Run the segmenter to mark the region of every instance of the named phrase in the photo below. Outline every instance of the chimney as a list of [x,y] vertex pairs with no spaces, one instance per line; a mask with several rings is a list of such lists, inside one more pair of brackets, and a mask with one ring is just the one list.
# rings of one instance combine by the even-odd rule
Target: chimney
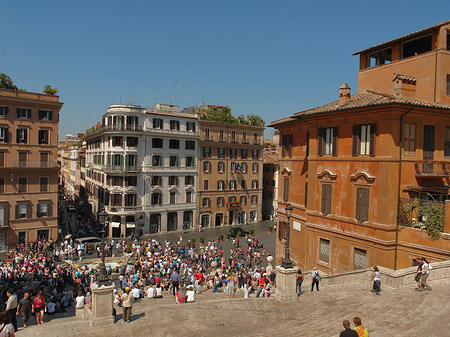
[[393,86],[393,90],[394,96],[400,98],[415,99],[416,87],[416,81],[415,77],[407,75],[399,74],[394,73]]
[[343,105],[350,99],[351,95],[351,89],[347,83],[345,81],[344,83],[339,89],[339,105]]

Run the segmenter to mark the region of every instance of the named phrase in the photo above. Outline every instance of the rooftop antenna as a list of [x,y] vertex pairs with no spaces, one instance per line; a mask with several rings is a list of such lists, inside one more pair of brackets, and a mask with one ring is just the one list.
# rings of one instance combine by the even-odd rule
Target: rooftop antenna
[[202,88],[202,101],[201,106],[203,107],[205,103],[204,90],[204,85],[203,83],[201,84]]
[[161,102],[161,89],[162,88],[158,87],[158,101]]
[[178,80],[176,80],[175,85],[174,101],[174,104],[178,103],[177,102],[177,90]]
[[155,84],[153,89],[154,99],[154,104],[156,104],[156,86]]

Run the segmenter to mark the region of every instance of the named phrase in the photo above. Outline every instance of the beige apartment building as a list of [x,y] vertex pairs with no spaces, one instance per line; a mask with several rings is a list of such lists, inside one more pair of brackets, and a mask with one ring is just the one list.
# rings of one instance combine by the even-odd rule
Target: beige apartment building
[[263,138],[264,126],[237,124],[232,124],[204,119],[200,114],[199,121],[200,140],[199,145],[199,181],[197,189],[199,210],[199,225],[203,228],[256,222],[261,220],[263,158]]
[[59,112],[63,104],[59,100],[59,96],[13,90],[0,89],[0,251],[4,251],[20,243],[25,243],[35,240],[40,237],[48,239],[57,239],[57,223],[58,177],[57,153]]

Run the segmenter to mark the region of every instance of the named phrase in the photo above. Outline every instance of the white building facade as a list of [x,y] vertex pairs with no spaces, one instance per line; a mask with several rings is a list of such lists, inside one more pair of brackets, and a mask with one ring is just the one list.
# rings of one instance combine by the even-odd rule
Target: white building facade
[[110,216],[109,237],[127,236],[134,232],[141,234],[180,230],[184,226],[189,229],[195,226],[196,212],[196,203],[198,132],[197,117],[193,114],[179,111],[178,106],[157,104],[152,110],[135,105],[122,104],[111,105],[106,114],[102,116],[102,125],[96,128],[86,135],[86,187],[93,212],[97,212],[101,203]]

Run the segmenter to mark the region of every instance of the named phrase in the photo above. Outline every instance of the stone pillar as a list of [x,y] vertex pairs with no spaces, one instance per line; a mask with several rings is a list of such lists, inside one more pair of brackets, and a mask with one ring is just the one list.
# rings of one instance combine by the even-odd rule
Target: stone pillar
[[276,282],[277,286],[276,291],[274,295],[278,300],[284,302],[293,300],[297,298],[296,291],[296,277],[298,269],[295,267],[286,269],[280,266],[276,266]]
[[104,286],[98,286],[96,282],[91,285],[92,295],[92,310],[90,322],[91,327],[111,325],[114,324],[113,307],[114,285]]

